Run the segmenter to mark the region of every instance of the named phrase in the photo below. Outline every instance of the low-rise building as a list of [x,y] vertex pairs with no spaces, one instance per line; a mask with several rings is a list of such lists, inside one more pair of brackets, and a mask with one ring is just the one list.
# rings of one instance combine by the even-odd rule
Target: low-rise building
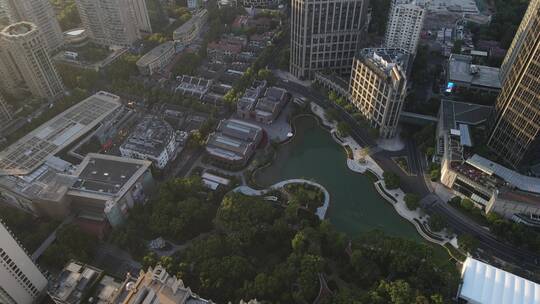
[[468,257],[464,263],[461,273],[462,282],[458,289],[458,298],[465,303],[484,304],[502,303],[507,304],[526,304],[540,303],[540,285],[511,273],[470,257]]
[[200,98],[207,94],[211,87],[213,82],[210,80],[205,79],[191,76],[187,75],[177,76],[177,80],[181,83],[176,87],[175,91],[187,95],[196,96]]
[[207,21],[208,17],[208,12],[205,8],[195,13],[188,21],[183,24],[173,32],[173,40],[177,43],[184,47],[192,43],[200,34],[203,27]]
[[125,288],[126,282],[121,282],[117,281],[112,277],[104,274],[104,271],[95,267],[76,261],[70,261],[60,273],[55,283],[49,289],[49,295],[56,304],[75,304],[86,303],[87,299],[92,299],[92,303],[101,304],[117,304],[121,303],[127,295]]
[[175,55],[175,44],[171,41],[167,41],[151,50],[138,60],[136,64],[141,74],[146,75],[151,75],[155,73],[160,71],[170,64]]
[[176,139],[176,132],[167,122],[155,116],[148,115],[144,118],[120,147],[121,156],[125,157],[150,160],[157,169],[164,169],[170,161],[174,160],[178,151],[179,145]]
[[257,8],[271,8],[276,7],[279,3],[279,1],[275,0],[243,0],[243,5],[244,7]]
[[498,93],[501,89],[501,80],[499,74],[499,68],[495,68],[491,67],[473,64],[473,57],[468,55],[451,54],[448,61],[447,78],[447,92],[450,93],[455,90],[464,89],[476,91]]
[[182,280],[168,274],[166,270],[160,265],[153,268],[149,268],[147,272],[141,272],[137,280],[133,283],[129,283],[126,287],[129,292],[122,303],[125,304],[152,303],[183,304],[213,304],[211,300],[206,300],[193,293],[189,287],[185,287]]
[[228,165],[237,166],[242,166],[246,164],[255,151],[262,139],[264,130],[260,127],[241,120],[232,119],[221,121],[216,131],[209,136],[207,143],[206,151],[210,157],[217,161]]
[[56,156],[90,132],[97,132],[109,122],[114,121],[119,109],[121,108],[120,97],[106,92],[98,92],[54,117],[0,152],[0,191],[3,201],[16,207],[37,215],[47,215],[55,217],[63,217],[68,213],[69,204],[66,200],[65,193],[73,182],[74,165]]
[[227,61],[231,61],[236,59],[242,51],[242,46],[238,44],[233,44],[221,41],[217,43],[213,42],[208,44],[207,49],[207,53],[209,58],[214,62],[218,61],[222,62]]
[[144,203],[153,187],[153,179],[150,171],[151,161],[142,160],[92,153],[87,155],[74,174],[76,176],[76,180],[67,193],[71,203],[71,210],[75,212],[81,217],[97,220],[106,221],[113,227],[122,224],[128,215],[128,211],[136,204]]
[[458,195],[469,199],[478,207],[484,209],[487,213],[495,212],[508,219],[531,225],[540,225],[540,178],[524,175],[507,168],[478,155],[472,153],[470,149],[473,145],[470,127],[480,125],[486,121],[491,112],[491,107],[446,100],[442,100],[439,112],[439,122],[437,126],[437,154],[441,161],[441,183]]
[[237,112],[238,116],[244,119],[252,119],[267,124],[273,123],[280,113],[289,99],[289,97],[286,90],[278,87],[266,87],[266,81],[261,82],[256,82],[253,87],[246,90],[243,96],[237,103]]

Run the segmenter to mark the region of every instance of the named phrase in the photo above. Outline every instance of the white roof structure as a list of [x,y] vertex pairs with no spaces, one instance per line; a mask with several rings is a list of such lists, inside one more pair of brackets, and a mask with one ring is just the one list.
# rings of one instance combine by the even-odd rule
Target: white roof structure
[[475,259],[468,257],[463,266],[462,273],[462,278],[463,282],[459,293],[459,297],[473,304],[536,304],[540,303],[540,285]]
[[491,161],[476,154],[469,158],[466,162],[480,170],[490,175],[495,175],[503,179],[508,183],[524,191],[536,193],[540,193],[540,178],[523,175],[517,172],[507,168],[497,163]]
[[42,165],[47,159],[56,154],[82,136],[91,130],[117,109],[121,106],[120,97],[106,92],[100,91],[59,114],[52,119],[46,122],[2,151],[0,153],[0,175],[27,175]]

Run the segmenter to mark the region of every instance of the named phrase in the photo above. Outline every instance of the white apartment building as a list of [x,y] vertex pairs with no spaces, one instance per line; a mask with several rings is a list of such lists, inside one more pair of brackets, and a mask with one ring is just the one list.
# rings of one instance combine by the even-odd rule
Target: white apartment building
[[406,94],[407,81],[406,76],[406,68],[409,57],[406,50],[400,49],[388,49],[384,48],[378,49],[369,48],[359,51],[353,62],[352,72],[350,80],[350,88],[351,100],[367,120],[370,122],[371,126],[378,129],[380,137],[385,138],[390,138],[396,136],[398,121]]
[[29,304],[33,303],[43,295],[47,286],[47,280],[22,247],[20,243],[15,239],[10,230],[0,221],[0,303],[5,304]]
[[153,165],[158,169],[164,169],[170,161],[174,160],[178,151],[179,143],[176,139],[176,134],[170,124],[158,117],[149,115],[144,118],[120,147],[121,156],[125,157],[152,161]]
[[11,25],[3,29],[0,33],[1,62],[0,67],[0,79],[3,84],[3,88],[11,93],[22,83],[28,88],[33,95],[44,98],[53,99],[62,95],[64,91],[64,87],[62,81],[53,64],[47,50],[46,38],[38,29],[35,24],[27,22],[20,22]]
[[415,0],[393,0],[392,2],[388,19],[385,41],[385,48],[402,48],[406,50],[411,54],[415,54],[417,49],[418,44],[426,13],[425,7],[421,5]]
[[138,60],[136,64],[141,74],[146,75],[151,75],[161,70],[170,64],[175,54],[175,43],[172,41],[168,41],[164,43],[159,45],[147,53],[142,57]]
[[150,20],[147,9],[146,0],[129,0],[130,8],[131,9],[136,21],[138,29],[143,32],[148,33],[152,33],[152,29]]
[[138,22],[133,10],[135,6],[130,3],[134,0],[76,0],[76,2],[83,26],[87,31],[88,37],[96,44],[107,46],[131,46],[137,40],[141,38]]
[[343,75],[350,74],[351,66],[355,53],[358,49],[367,28],[367,21],[368,1],[364,0],[293,0],[291,6],[291,37],[290,72],[298,78],[307,79],[313,78],[315,71],[331,71]]
[[191,44],[200,34],[202,28],[206,22],[208,18],[208,12],[206,9],[202,9],[193,15],[190,20],[189,20],[173,31],[173,40],[180,45],[185,46]]
[[34,23],[44,36],[44,40],[50,53],[57,51],[64,43],[61,29],[52,6],[49,0],[0,0],[9,17],[11,23],[23,21]]

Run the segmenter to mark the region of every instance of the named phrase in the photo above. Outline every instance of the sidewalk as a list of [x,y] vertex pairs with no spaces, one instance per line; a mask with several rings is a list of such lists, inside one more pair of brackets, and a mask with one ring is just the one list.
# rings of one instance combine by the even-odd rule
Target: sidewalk
[[[369,146],[366,156],[366,150],[350,137],[340,138],[342,141],[341,143],[336,137],[337,127],[337,123],[328,121],[326,118],[324,109],[313,103],[311,103],[312,112],[322,120],[323,124],[331,128],[331,133],[337,143],[343,146],[347,146],[351,148],[353,152],[353,159],[347,159],[347,164],[350,170],[360,173],[365,173],[369,171],[378,177],[379,181],[375,182],[375,187],[381,196],[391,203],[398,214],[413,224],[420,235],[425,239],[431,242],[441,245],[448,243],[457,248],[457,240],[455,236],[447,237],[446,234],[429,232],[444,240],[442,241],[436,240],[425,233],[418,222],[422,223],[427,230],[429,215],[424,214],[418,209],[412,211],[408,209],[404,200],[405,193],[401,189],[389,190],[385,187],[383,179],[383,169],[369,155]],[[389,197],[385,192],[393,196]],[[378,187],[381,187],[385,190],[383,191]]]
[[235,192],[250,196],[261,196],[273,190],[279,189],[289,184],[308,184],[320,188],[323,192],[325,196],[323,206],[317,208],[316,215],[320,218],[318,219],[324,220],[327,211],[329,206],[330,200],[330,195],[326,188],[319,184],[312,181],[307,180],[303,179],[289,179],[277,183],[273,185],[266,189],[258,190],[252,188],[248,186],[240,186],[232,190]]

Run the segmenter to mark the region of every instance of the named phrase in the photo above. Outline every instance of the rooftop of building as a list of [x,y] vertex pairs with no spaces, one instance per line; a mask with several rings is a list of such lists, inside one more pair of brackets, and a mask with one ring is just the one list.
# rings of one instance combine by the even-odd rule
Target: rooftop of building
[[508,188],[504,188],[499,190],[498,198],[500,198],[504,200],[515,201],[529,204],[533,204],[540,205],[540,194],[534,194]]
[[186,32],[188,32],[201,21],[201,19],[205,17],[208,13],[206,9],[202,9],[198,11],[190,18],[190,19],[174,30],[173,35],[173,36],[178,35],[180,35]]
[[527,304],[540,303],[540,285],[511,273],[495,267],[481,261],[468,257],[463,265],[462,272],[462,284],[459,293],[459,297],[466,300],[470,303],[484,303]]
[[83,296],[97,283],[104,271],[79,262],[72,261],[63,269],[59,275],[55,284],[49,288],[49,293],[53,299],[66,303],[79,303],[83,300]]
[[524,175],[516,171],[512,170],[479,155],[475,154],[466,161],[467,163],[481,171],[491,176],[495,176],[500,178],[506,181],[510,186],[514,186],[523,191],[540,194],[540,178],[529,176]]
[[477,65],[472,64],[473,57],[468,55],[451,54],[449,59],[448,70],[448,82],[459,82],[468,83],[475,86],[496,89],[501,89],[501,80],[499,74],[499,68]]
[[89,153],[79,166],[76,174],[77,178],[76,182],[72,185],[71,189],[92,192],[107,195],[118,195],[125,189],[130,187],[151,165],[150,161],[127,158],[108,155]]
[[1,34],[2,35],[7,37],[12,36],[23,36],[30,32],[31,32],[37,29],[37,27],[34,23],[24,21],[20,22],[14,23],[6,27],[0,32]]
[[112,277],[105,275],[101,269],[76,261],[70,261],[60,273],[54,284],[49,288],[49,295],[57,302],[75,304],[81,303],[86,299],[92,298],[94,304],[121,304],[127,295],[125,287],[126,283],[131,282],[129,277],[123,282],[117,281]]
[[142,154],[158,157],[162,152],[174,136],[174,131],[170,124],[158,117],[149,115],[145,117],[139,122],[130,135],[121,146],[121,149],[135,151]]
[[222,41],[218,41],[220,42],[213,42],[209,43],[207,47],[208,47],[209,50],[219,50],[236,54],[240,53],[242,50],[242,46],[238,44],[234,44]]
[[158,59],[165,53],[172,52],[170,51],[175,49],[175,43],[172,41],[167,41],[157,46],[147,53],[136,62],[137,66],[145,66],[157,60]]
[[406,73],[409,64],[410,56],[406,50],[399,48],[365,48],[358,51],[358,56],[374,64],[385,73],[389,74],[396,65],[400,67],[403,72]]
[[124,304],[146,303],[188,304],[210,304],[214,302],[207,300],[201,298],[192,292],[189,287],[185,287],[182,280],[168,274],[165,269],[158,265],[154,269],[150,268],[147,272],[141,272],[139,277],[136,281],[127,287],[130,291],[125,299]]
[[225,120],[221,121],[217,129],[219,131],[227,136],[246,141],[251,141],[257,138],[259,133],[262,132],[262,128],[256,125],[241,120],[233,119]]
[[464,124],[472,126],[478,125],[486,121],[492,111],[492,107],[481,105],[462,102],[444,99],[441,99],[441,118],[443,125],[443,129],[447,131],[453,129],[459,128],[459,124]]
[[177,80],[181,83],[175,88],[178,90],[183,90],[187,91],[201,94],[205,94],[210,88],[212,84],[212,81],[203,78],[195,77],[187,75],[177,76]]
[[88,132],[121,106],[119,97],[115,95],[105,92],[98,92],[61,113],[52,119],[46,122],[2,151],[0,153],[0,175],[26,175],[31,173],[43,164],[48,159],[62,150]]

